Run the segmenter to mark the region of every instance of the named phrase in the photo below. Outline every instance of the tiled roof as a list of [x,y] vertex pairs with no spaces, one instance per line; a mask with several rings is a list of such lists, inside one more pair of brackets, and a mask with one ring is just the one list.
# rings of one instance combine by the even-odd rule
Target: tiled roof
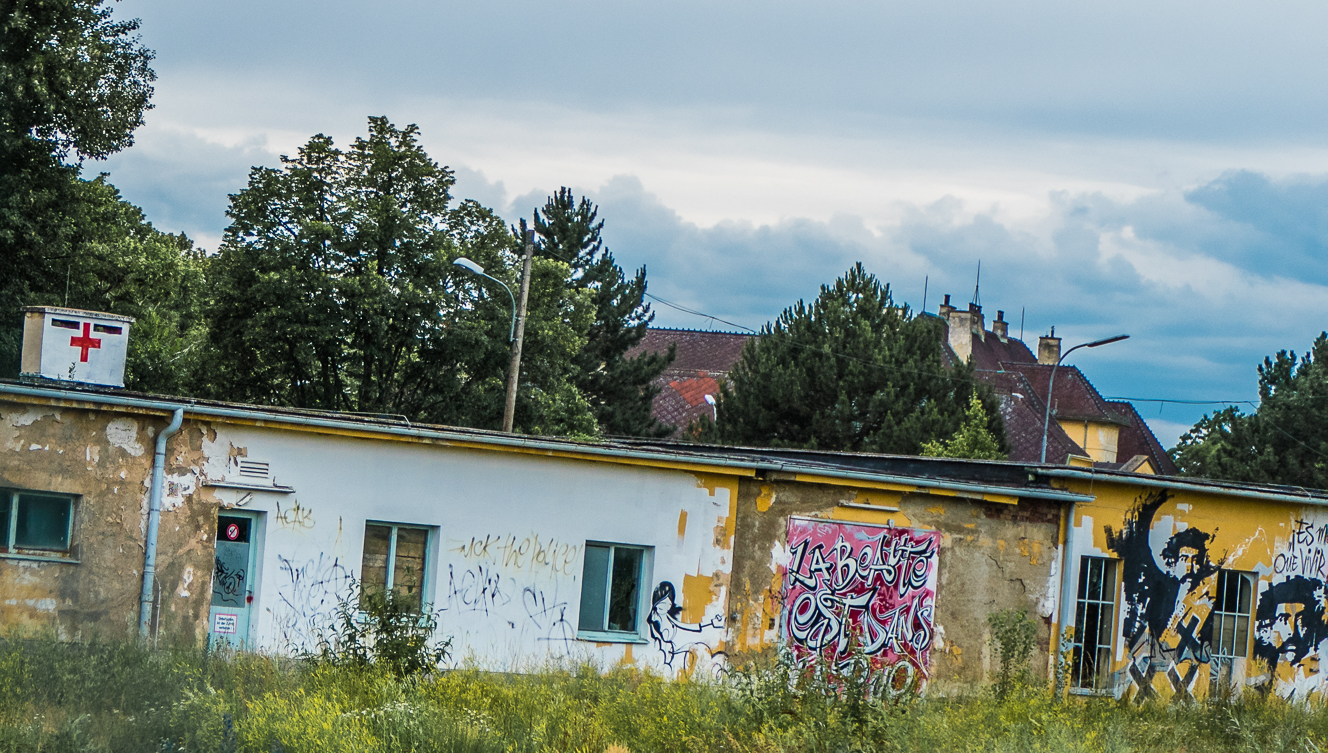
[[1004,342],[994,333],[985,331],[985,337],[973,336],[971,361],[977,370],[1000,370],[1002,363],[1036,363],[1037,359],[1024,342],[1017,339],[1008,339]]
[[753,335],[741,333],[655,328],[650,328],[641,342],[628,351],[624,357],[631,358],[643,352],[665,353],[671,343],[676,345],[676,359],[670,366],[670,370],[679,374],[692,374],[698,371],[727,374],[740,357],[743,348]]
[[[1063,364],[1057,369],[1053,388],[1055,392],[1052,409],[1055,416],[1062,419],[1111,423],[1126,425],[1126,421],[1109,405],[1077,367]],[[1021,372],[1042,401],[1047,401],[1047,391],[1053,366],[1036,363],[1001,363],[1001,368]]]
[[737,362],[745,345],[752,335],[740,333],[651,328],[640,343],[628,351],[625,357],[630,358],[645,352],[666,353],[670,344],[675,345],[676,360],[652,383],[661,390],[652,403],[652,414],[659,422],[676,427],[673,436],[677,436],[693,421],[703,416],[713,416],[713,409],[705,400],[705,396],[718,394],[720,380],[724,379]]
[[[1000,401],[1002,418],[1005,426],[1009,460],[1021,462],[1039,462],[1041,458],[1041,443],[1045,417],[1045,404],[1030,386],[1027,379],[1018,371],[977,371],[975,376],[992,387]],[[1053,421],[1047,425],[1047,461],[1054,463],[1066,463],[1069,455],[1085,455],[1084,450],[1069,437],[1057,422]]]

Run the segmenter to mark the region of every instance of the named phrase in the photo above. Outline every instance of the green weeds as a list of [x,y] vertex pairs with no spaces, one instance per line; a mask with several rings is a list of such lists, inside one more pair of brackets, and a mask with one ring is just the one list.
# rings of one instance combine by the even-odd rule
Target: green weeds
[[[1058,701],[1037,682],[1010,683],[1001,695],[980,689],[961,697],[918,697],[905,687],[884,693],[851,667],[838,676],[773,656],[734,669],[724,683],[673,681],[631,668],[552,667],[520,675],[487,673],[474,669],[403,674],[391,663],[280,659],[261,655],[180,650],[148,652],[131,645],[13,638],[0,643],[0,753],[81,751],[257,753],[323,751],[406,751],[452,753],[624,752],[845,753],[856,751],[1204,751],[1328,751],[1328,715],[1316,706],[1293,705],[1252,693],[1208,704],[1123,706],[1110,698]],[[1011,669],[1020,665],[1018,646],[1013,646]]]

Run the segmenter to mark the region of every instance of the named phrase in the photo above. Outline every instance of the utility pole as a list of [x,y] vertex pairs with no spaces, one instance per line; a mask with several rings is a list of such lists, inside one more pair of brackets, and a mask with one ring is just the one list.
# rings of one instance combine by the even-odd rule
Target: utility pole
[[511,345],[511,352],[502,431],[511,433],[513,429],[515,404],[527,308],[534,245],[532,230],[525,230],[525,247],[519,298],[516,315],[515,333]]

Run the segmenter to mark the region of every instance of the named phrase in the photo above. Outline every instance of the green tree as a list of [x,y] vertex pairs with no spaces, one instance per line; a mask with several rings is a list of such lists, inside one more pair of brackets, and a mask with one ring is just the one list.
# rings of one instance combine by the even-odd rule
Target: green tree
[[[229,225],[212,272],[216,295],[211,310],[211,370],[199,389],[215,397],[258,403],[407,416],[414,420],[490,428],[501,424],[511,311],[506,294],[451,263],[465,255],[516,286],[518,242],[501,219],[472,200],[452,206],[453,172],[430,159],[418,142],[416,126],[398,129],[382,117],[370,118],[368,133],[342,152],[323,134],[314,137],[280,169],[254,168],[246,188],[232,197]],[[567,264],[540,258],[534,267],[516,423],[530,432],[584,434],[595,428],[586,405],[568,384],[571,358],[582,346],[590,310],[587,297],[566,294]]]
[[596,206],[583,197],[578,203],[570,189],[563,187],[533,214],[533,227],[538,239],[537,254],[569,263],[572,269],[567,283],[570,290],[588,292],[594,305],[594,316],[585,333],[585,342],[573,360],[575,387],[588,402],[602,431],[611,435],[661,437],[670,434],[675,427],[661,425],[651,414],[652,401],[660,390],[650,384],[675,357],[672,349],[665,355],[646,353],[625,359],[626,352],[640,342],[654,316],[644,299],[647,287],[645,266],[639,268],[630,280],[600,239],[604,222],[598,219]]
[[[103,0],[29,0],[0,3],[0,376],[17,374],[22,306],[60,304],[68,298],[70,305],[93,305],[99,294],[77,289],[69,271],[101,271],[99,229],[86,223],[116,203],[107,199],[105,181],[79,181],[79,165],[66,160],[103,157],[129,146],[149,104],[154,76],[150,66],[153,55],[137,38],[138,20],[116,21]],[[144,224],[123,216],[125,234],[142,236]]]
[[722,385],[716,408],[717,422],[702,421],[693,433],[703,439],[732,444],[908,454],[918,454],[924,442],[954,435],[963,426],[971,397],[976,393],[988,415],[987,429],[993,437],[1004,437],[995,398],[971,380],[971,367],[961,364],[948,371],[942,361],[940,322],[928,317],[913,317],[907,306],[895,306],[888,289],[858,263],[832,285],[824,287],[810,306],[799,300],[749,342],[730,376],[731,384]]
[[1006,460],[1007,454],[1002,451],[1000,441],[990,428],[991,422],[983,402],[975,391],[970,397],[969,404],[963,423],[955,433],[946,441],[931,440],[923,443],[921,450],[921,455],[933,457],[996,460]]
[[1171,453],[1182,475],[1245,482],[1277,484],[1328,489],[1328,334],[1321,333],[1308,353],[1298,359],[1295,353],[1283,350],[1257,367],[1260,402],[1255,412],[1248,414],[1233,406],[1204,416],[1191,430],[1182,436]]

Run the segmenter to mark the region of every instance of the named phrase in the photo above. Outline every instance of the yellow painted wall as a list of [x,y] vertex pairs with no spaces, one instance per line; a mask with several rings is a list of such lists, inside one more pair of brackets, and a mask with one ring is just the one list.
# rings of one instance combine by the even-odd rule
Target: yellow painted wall
[[[1072,575],[1076,586],[1084,556],[1108,558],[1114,569],[1114,609],[1110,664],[1098,678],[1099,690],[1134,701],[1150,698],[1203,697],[1227,684],[1234,691],[1252,687],[1267,687],[1286,699],[1328,698],[1328,665],[1320,672],[1320,659],[1328,656],[1328,507],[1263,501],[1203,492],[1165,490],[1100,480],[1067,483],[1071,490],[1095,496],[1095,502],[1078,504],[1073,525]],[[1224,600],[1218,590],[1222,570],[1244,573],[1252,587],[1248,605],[1228,604],[1234,615],[1223,619],[1217,613]],[[1243,644],[1230,653],[1244,654],[1227,660],[1217,657],[1219,640],[1212,634],[1228,623],[1237,626],[1227,634],[1235,644],[1242,623],[1247,627]]]
[[1119,426],[1115,424],[1078,420],[1058,420],[1059,424],[1069,437],[1081,446],[1097,462],[1118,462],[1118,452]]

